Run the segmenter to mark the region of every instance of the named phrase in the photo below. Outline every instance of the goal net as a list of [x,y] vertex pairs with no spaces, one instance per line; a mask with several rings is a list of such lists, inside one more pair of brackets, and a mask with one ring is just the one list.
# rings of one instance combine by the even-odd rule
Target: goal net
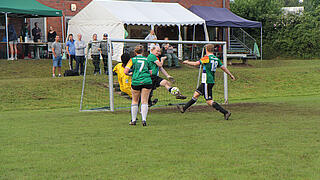
[[[223,61],[224,66],[227,66],[226,42],[218,41],[195,41],[151,40],[129,39],[108,39],[108,47],[119,47],[119,44],[122,44],[124,48],[123,53],[129,53],[133,58],[134,54],[134,47],[139,44],[145,46],[145,56],[149,55],[148,47],[148,43],[158,44],[160,46],[165,43],[169,43],[173,47],[174,53],[178,56],[179,60],[178,65],[181,67],[169,67],[168,59],[165,59],[164,68],[176,81],[172,83],[172,87],[177,87],[183,95],[187,96],[186,100],[177,99],[174,95],[170,94],[165,87],[159,87],[153,91],[151,100],[155,103],[153,107],[163,107],[186,103],[192,96],[197,87],[201,82],[201,77],[202,67],[193,67],[182,65],[182,60],[198,61],[205,54],[204,46],[207,44],[213,44],[217,47],[215,54],[217,57]],[[113,72],[113,68],[119,63],[121,63],[121,59],[112,59],[112,57],[121,57],[121,55],[114,55],[111,50],[108,55],[108,74],[104,73],[103,68],[104,64],[101,60],[100,65],[101,73],[94,74],[94,66],[91,59],[86,58],[85,67],[85,72],[83,78],[83,80],[80,107],[80,111],[113,111],[121,109],[130,109],[131,103],[130,94],[126,93],[120,89],[119,85],[118,74]],[[227,75],[221,71],[216,71],[216,84],[213,90],[213,96],[214,100],[222,104],[227,104],[228,102]],[[205,103],[204,98],[199,98],[197,104]],[[172,59],[172,66],[176,66],[174,59]],[[166,78],[160,71],[160,77],[166,79]],[[120,51],[112,51],[116,53]]]

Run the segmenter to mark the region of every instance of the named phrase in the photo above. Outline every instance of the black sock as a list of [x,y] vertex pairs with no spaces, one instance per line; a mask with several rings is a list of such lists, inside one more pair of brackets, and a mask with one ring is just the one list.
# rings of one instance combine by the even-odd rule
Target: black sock
[[227,111],[218,104],[219,103],[213,102],[212,105],[212,107],[219,111],[220,112],[224,114],[227,114],[229,112]]
[[171,86],[168,90],[171,94],[171,92],[172,88]]
[[192,98],[192,99],[186,103],[186,104],[183,108],[184,112],[185,111],[197,101],[197,99],[193,97]]

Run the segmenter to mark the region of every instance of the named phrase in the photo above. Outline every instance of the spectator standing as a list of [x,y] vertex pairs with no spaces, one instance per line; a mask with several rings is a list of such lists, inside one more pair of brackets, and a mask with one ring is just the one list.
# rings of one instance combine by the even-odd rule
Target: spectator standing
[[[24,42],[27,42],[29,36],[30,30],[29,23],[27,22],[25,22],[22,27],[21,30],[21,35],[23,39]],[[28,44],[24,44],[24,58],[27,59],[28,57],[29,48]]]
[[55,32],[52,26],[50,26],[49,29],[47,37],[49,43],[50,42],[54,42],[55,41],[55,37],[57,36],[56,30]]
[[[168,60],[168,67],[172,67],[172,60],[174,61],[175,65],[175,67],[179,68],[180,67],[178,58],[175,53],[174,54],[173,48],[170,44],[166,43],[162,44],[162,47],[164,56],[166,56]],[[165,41],[169,40],[168,37],[165,37],[164,40],[167,40]]]
[[52,48],[52,44],[55,40],[56,35],[57,35],[52,26],[50,26],[49,29],[47,37],[48,43],[48,48],[51,49]]
[[8,28],[8,36],[9,36],[8,38],[10,47],[11,57],[7,60],[17,60],[17,38],[18,38],[14,27],[13,24],[10,23],[10,19],[9,21]]
[[[82,41],[82,36],[83,35],[79,34],[77,35],[78,39],[79,40],[75,41],[75,50],[76,62],[76,66],[75,71],[79,73],[81,74],[79,75],[83,75],[84,73],[84,67],[85,55],[85,51],[86,45],[84,41]],[[79,70],[79,65],[80,67],[80,73]]]
[[35,26],[32,30],[32,35],[34,38],[34,42],[39,42],[41,38],[41,30],[38,26],[38,22],[35,22],[34,24]]
[[93,40],[89,42],[88,46],[88,50],[87,50],[89,53],[89,49],[91,54],[93,64],[94,66],[94,74],[95,76],[98,72],[100,75],[100,54],[101,52],[100,43],[97,39],[97,34],[93,34]]
[[73,60],[75,60],[76,62],[75,55],[75,42],[73,38],[73,34],[69,34],[67,43],[66,44],[66,49],[69,56],[69,66],[70,70],[73,70]]
[[[156,36],[154,31],[155,30],[151,29],[149,34],[146,36],[145,40],[157,40],[157,36]],[[148,51],[150,51],[152,45],[154,45],[154,43],[148,43]]]
[[59,73],[58,77],[61,77],[61,73],[62,57],[62,46],[60,42],[59,41],[59,36],[56,36],[55,41],[52,45],[53,59],[53,75],[51,76],[55,77],[55,71],[57,66],[58,68],[58,73]]
[[108,53],[110,50],[110,49],[107,44],[108,35],[106,32],[103,36],[103,40],[100,42],[101,54],[103,59],[104,67],[104,73],[107,74],[108,74]]

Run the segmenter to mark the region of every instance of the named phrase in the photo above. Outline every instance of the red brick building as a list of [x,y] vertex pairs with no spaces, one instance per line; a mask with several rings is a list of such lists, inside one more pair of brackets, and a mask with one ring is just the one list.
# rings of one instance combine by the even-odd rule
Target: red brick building
[[[63,19],[65,20],[64,25],[64,32],[66,33],[67,26],[67,22],[75,15],[79,12],[88,4],[93,0],[36,0],[39,2],[47,6],[63,11],[64,18]],[[222,8],[223,7],[229,8],[230,0],[151,0],[149,1],[157,2],[179,3],[180,4],[186,8],[190,8],[193,5],[210,6]],[[61,22],[61,18],[59,17],[48,17],[50,18],[46,18],[46,29],[48,30],[51,25],[57,33],[57,34],[61,36],[62,29]],[[139,0],[141,1],[147,1],[149,0]]]

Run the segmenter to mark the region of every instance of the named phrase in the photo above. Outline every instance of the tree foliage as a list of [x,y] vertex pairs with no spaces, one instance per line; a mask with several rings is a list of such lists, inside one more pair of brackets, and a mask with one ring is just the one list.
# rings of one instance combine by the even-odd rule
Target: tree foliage
[[[231,11],[244,18],[256,21],[262,22],[263,28],[263,54],[265,58],[273,58],[279,56],[284,57],[307,58],[315,58],[320,57],[319,48],[320,50],[320,43],[316,42],[320,39],[320,6],[317,7],[312,10],[306,11],[302,14],[292,14],[284,15],[281,10],[281,7],[283,7],[289,3],[293,3],[296,1],[284,0],[236,0],[231,5]],[[307,2],[314,5],[318,3],[319,4],[319,0],[310,0]],[[250,30],[258,40],[259,34],[257,31]]]

